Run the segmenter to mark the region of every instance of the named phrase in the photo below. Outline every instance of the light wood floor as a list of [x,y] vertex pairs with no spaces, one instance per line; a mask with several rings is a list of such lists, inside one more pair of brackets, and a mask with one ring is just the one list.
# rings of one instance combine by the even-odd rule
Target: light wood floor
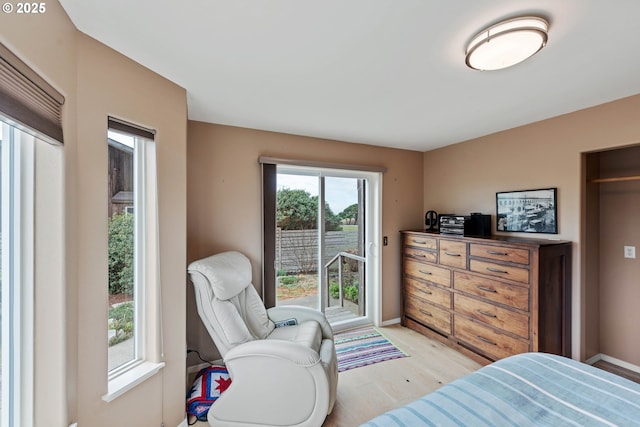
[[[389,340],[407,353],[409,357],[387,361],[372,365],[353,369],[339,374],[337,398],[333,411],[324,422],[323,427],[352,427],[357,426],[382,413],[410,402],[456,379],[480,368],[481,365],[452,349],[440,343],[399,325],[378,328]],[[208,427],[207,423],[199,422],[194,425],[200,427]]]
[[640,373],[638,373],[603,360],[601,360],[593,364],[593,366],[598,368],[623,377],[640,384]]
[[480,368],[481,365],[445,345],[399,325],[378,328],[390,341],[410,355],[407,357],[384,362],[339,373],[337,401],[332,413],[326,419],[322,427],[348,427],[357,426],[382,413],[410,402],[436,389],[445,384]]

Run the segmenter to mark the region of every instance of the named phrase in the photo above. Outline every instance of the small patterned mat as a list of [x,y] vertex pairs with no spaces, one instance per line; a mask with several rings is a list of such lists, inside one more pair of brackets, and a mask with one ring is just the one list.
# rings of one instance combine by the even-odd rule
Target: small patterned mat
[[336,334],[334,338],[338,362],[338,371],[340,372],[359,367],[408,356],[405,352],[400,349],[393,344],[376,329],[373,327],[369,327],[360,329],[347,331]]

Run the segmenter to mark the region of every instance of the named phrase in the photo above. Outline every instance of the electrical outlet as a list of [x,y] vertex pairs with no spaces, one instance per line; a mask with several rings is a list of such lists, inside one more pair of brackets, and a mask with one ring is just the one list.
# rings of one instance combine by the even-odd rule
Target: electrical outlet
[[635,259],[636,257],[636,250],[635,246],[624,246],[624,257],[626,258]]

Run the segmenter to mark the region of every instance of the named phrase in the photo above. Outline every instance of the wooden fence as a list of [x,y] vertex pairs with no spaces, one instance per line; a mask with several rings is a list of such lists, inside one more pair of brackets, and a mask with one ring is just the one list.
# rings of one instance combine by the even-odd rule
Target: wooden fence
[[[277,229],[276,234],[276,270],[281,272],[290,273],[309,273],[318,271],[318,230],[285,230]],[[324,263],[329,262],[335,254],[342,251],[352,251],[357,254],[358,248],[358,234],[357,230],[351,230],[347,231],[334,231],[326,232],[325,237],[325,258]]]

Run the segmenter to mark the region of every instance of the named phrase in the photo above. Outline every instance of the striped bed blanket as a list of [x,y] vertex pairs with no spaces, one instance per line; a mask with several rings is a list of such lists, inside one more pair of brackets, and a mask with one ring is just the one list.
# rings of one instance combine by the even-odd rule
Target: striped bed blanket
[[628,380],[593,367],[564,357],[542,353],[525,353],[500,360],[484,367],[473,373],[454,381],[411,403],[381,415],[362,425],[367,427],[462,426],[554,426],[640,426],[640,385]]

